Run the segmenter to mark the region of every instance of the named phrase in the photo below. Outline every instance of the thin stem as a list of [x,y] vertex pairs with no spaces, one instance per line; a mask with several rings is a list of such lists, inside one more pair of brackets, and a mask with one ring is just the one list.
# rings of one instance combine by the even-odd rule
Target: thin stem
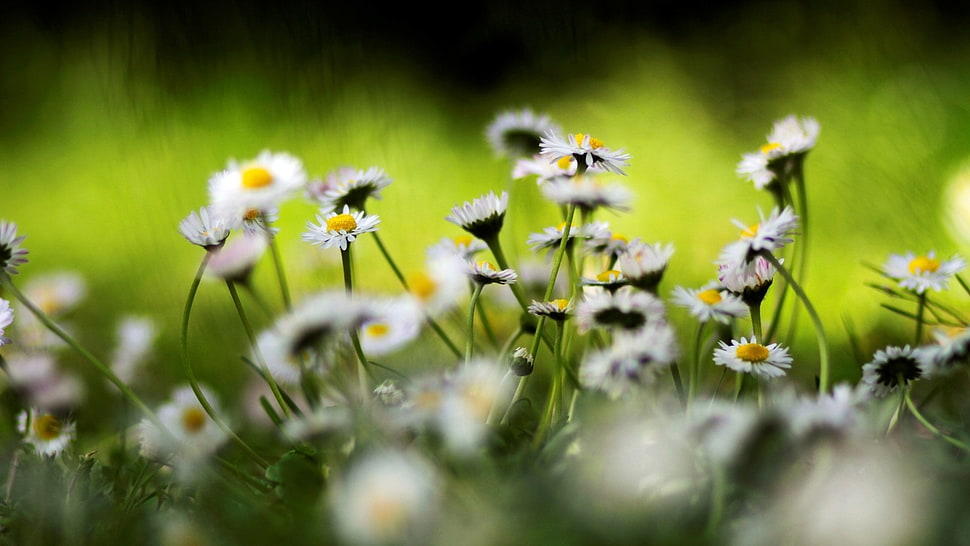
[[926,294],[925,291],[919,294],[916,317],[915,337],[914,346],[918,346],[921,342],[922,336],[924,311],[926,307]]
[[275,235],[269,234],[271,254],[280,288],[282,299],[284,304],[284,308],[288,311],[292,308],[291,300],[287,280],[283,268],[283,262],[280,255],[279,247]]
[[761,308],[760,303],[749,305],[749,314],[752,324],[752,334],[760,343],[767,344],[767,341],[762,337]]
[[475,312],[479,298],[484,287],[484,284],[476,282],[472,293],[467,314],[466,331],[466,338],[464,358],[466,364],[471,360],[473,352],[474,328],[474,322]]
[[688,406],[692,403],[695,397],[699,382],[701,346],[704,328],[707,322],[699,321],[696,330],[695,338],[693,346],[693,352],[691,360],[690,374],[688,386]]
[[913,402],[907,389],[904,395],[906,405],[910,412],[922,425],[933,433],[949,443],[957,447],[966,452],[970,452],[970,445],[967,444],[942,432],[935,426],[926,419]]
[[[356,328],[350,332],[354,350],[358,363],[357,372],[361,398],[361,403],[366,402],[369,396],[369,390],[367,378],[372,372],[369,368],[367,358],[363,351]],[[346,249],[341,249],[341,258],[345,290],[348,296],[353,295],[353,273],[351,247],[349,244]]]
[[673,362],[670,367],[672,377],[679,400],[686,409],[687,399],[678,363],[677,362]]
[[205,395],[200,386],[188,354],[188,330],[191,312],[197,291],[211,255],[207,252],[202,260],[190,287],[189,293],[183,310],[180,339],[180,352],[183,370],[191,388],[203,409],[216,425],[221,429],[255,462],[262,468],[266,468],[270,465],[244,441],[222,420]]
[[375,230],[372,234],[380,252],[390,266],[394,274],[405,290],[409,290],[409,287],[405,277],[392,258],[386,248],[378,234]]
[[758,254],[770,262],[783,277],[790,283],[793,290],[799,297],[802,301],[814,325],[819,348],[820,371],[819,380],[819,392],[827,392],[829,383],[829,364],[828,345],[823,325],[813,305],[799,284],[794,280],[789,272],[775,257],[771,252],[766,251],[762,251]]

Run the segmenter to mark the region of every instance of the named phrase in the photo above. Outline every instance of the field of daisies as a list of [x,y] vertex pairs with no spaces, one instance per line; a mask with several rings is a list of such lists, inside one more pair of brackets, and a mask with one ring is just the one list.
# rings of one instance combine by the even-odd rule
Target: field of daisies
[[[824,137],[819,120],[795,114],[777,120],[740,155],[734,175],[772,204],[737,218],[724,216],[705,284],[684,285],[668,276],[669,265],[686,249],[612,228],[609,218],[636,213],[626,174],[638,151],[563,127],[548,115],[528,108],[500,111],[484,130],[483,147],[509,163],[508,182],[457,202],[443,215],[441,239],[424,249],[422,269],[403,268],[396,248],[384,241],[385,223],[372,206],[396,188],[383,166],[343,167],[317,176],[288,151],[271,150],[213,167],[207,199],[178,222],[177,231],[198,253],[198,267],[179,308],[177,384],[158,401],[146,373],[161,325],[150,316],[122,316],[94,347],[77,335],[70,313],[85,297],[85,279],[70,273],[31,275],[30,235],[9,218],[0,222],[0,356],[4,379],[0,412],[7,429],[0,469],[0,543],[9,544],[740,544],[949,544],[964,541],[970,435],[965,390],[970,352],[965,303],[970,296],[963,257],[903,247],[869,267],[871,300],[903,334],[853,361],[833,352],[832,333],[841,326],[821,319],[813,300],[807,239],[821,236],[807,205],[813,150]],[[247,342],[206,349],[232,358],[251,381],[230,393],[200,379],[198,297],[217,291]],[[294,286],[291,256],[280,241],[295,239],[309,252],[327,254],[330,274],[311,286]],[[112,396],[98,402],[117,418],[93,424],[85,396],[92,373]],[[301,200],[317,210],[298,234],[280,228],[285,203]],[[530,225],[540,207],[553,207],[560,219],[555,225],[531,225],[525,241],[509,241],[508,224]],[[366,281],[379,271],[394,278],[392,290],[373,290]],[[253,282],[256,267],[271,271],[272,283]],[[90,373],[80,374],[61,364],[66,354]],[[835,368],[854,370],[853,380],[838,379]]]

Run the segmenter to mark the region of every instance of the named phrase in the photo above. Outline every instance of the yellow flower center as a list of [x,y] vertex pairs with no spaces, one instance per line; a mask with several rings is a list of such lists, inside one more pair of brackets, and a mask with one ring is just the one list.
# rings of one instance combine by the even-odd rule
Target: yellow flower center
[[383,323],[375,323],[367,326],[365,329],[366,332],[369,336],[378,338],[383,337],[389,333],[390,328],[387,324]]
[[567,170],[570,166],[573,158],[570,156],[566,156],[557,160],[556,164],[559,169]]
[[708,289],[700,292],[695,295],[699,300],[708,305],[714,305],[722,301],[722,297],[720,291],[716,289]]
[[620,234],[614,234],[611,236],[611,240],[620,241],[628,244],[629,240],[626,236]]
[[204,428],[206,421],[206,415],[201,408],[193,407],[184,410],[181,415],[183,428],[192,435],[199,432]]
[[741,238],[752,238],[756,236],[760,227],[760,223],[757,223],[750,226],[746,229],[741,232]]
[[602,282],[612,282],[618,279],[621,274],[621,272],[617,270],[608,270],[600,273],[596,275],[597,281]]
[[486,260],[482,260],[477,263],[479,269],[484,270],[496,270],[496,268],[493,264]]
[[459,247],[469,247],[473,241],[473,237],[466,235],[460,235],[453,238],[454,244]]
[[265,187],[271,185],[273,182],[273,176],[267,169],[260,167],[246,167],[241,174],[243,188],[252,189]]
[[413,294],[423,301],[430,299],[437,291],[438,285],[431,277],[421,271],[420,273],[409,276],[408,285],[411,292]]
[[[589,137],[589,144],[590,148],[595,149],[599,148],[604,147],[603,141],[593,137]],[[584,140],[586,135],[581,133],[577,133],[574,137],[577,146],[582,146]]]
[[338,214],[328,219],[326,225],[327,231],[344,231],[348,232],[358,227],[356,221],[351,214]]
[[945,335],[952,339],[962,334],[966,331],[966,327],[950,327],[945,330]]
[[416,407],[420,409],[429,410],[437,409],[441,405],[442,396],[439,391],[429,390],[420,393],[416,396],[414,402]]
[[406,518],[407,511],[404,503],[390,495],[383,493],[379,491],[375,491],[368,507],[371,516],[370,520],[378,535],[382,537],[389,537],[394,535],[404,526]]
[[746,343],[737,347],[736,352],[737,358],[749,362],[763,362],[769,357],[770,351],[764,346],[757,343]]
[[908,267],[910,273],[915,274],[922,272],[923,273],[934,273],[940,268],[940,261],[926,256],[919,256],[910,261]]
[[773,142],[762,145],[760,148],[761,153],[766,155],[775,150],[782,148],[781,144],[776,142]]
[[261,212],[259,209],[251,209],[247,210],[243,216],[244,221],[248,221],[252,222],[257,220],[260,216]]
[[32,424],[32,428],[35,436],[40,439],[46,441],[50,441],[56,439],[60,434],[62,427],[62,422],[56,417],[49,414],[39,416],[35,416]]
[[561,299],[556,299],[551,302],[552,303],[561,311],[565,310],[567,307],[569,303],[569,301],[565,299],[559,298]]

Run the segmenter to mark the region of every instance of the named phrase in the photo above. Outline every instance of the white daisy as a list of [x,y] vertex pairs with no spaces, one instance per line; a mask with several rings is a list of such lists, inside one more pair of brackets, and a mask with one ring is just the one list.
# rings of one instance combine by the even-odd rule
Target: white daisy
[[559,132],[559,127],[548,115],[539,114],[528,108],[517,110],[511,110],[500,112],[488,126],[485,131],[486,138],[496,157],[528,157],[538,152],[541,136],[550,131]]
[[[574,225],[570,227],[566,246],[574,245],[576,240],[580,240],[586,245],[594,246],[605,245],[611,236],[608,223],[598,220],[579,226]],[[557,251],[561,244],[566,225],[564,221],[557,226],[544,228],[542,233],[531,233],[526,241],[532,251],[538,254],[543,251],[547,251],[547,257],[551,257]]]
[[786,404],[776,402],[776,406],[781,406],[794,434],[799,437],[805,437],[812,434],[823,433],[840,435],[850,433],[863,422],[863,406],[870,398],[869,392],[863,385],[853,386],[847,383],[840,383],[832,387],[831,393],[818,393],[817,395],[798,397]]
[[768,379],[785,375],[785,370],[790,368],[792,360],[787,349],[775,343],[766,346],[759,343],[753,335],[750,341],[743,337],[739,340],[732,340],[730,346],[723,341],[719,341],[719,347],[714,350],[714,364],[725,366],[733,370]]
[[916,349],[917,356],[927,377],[945,375],[970,362],[970,328],[963,326],[949,329],[937,328],[932,332],[936,343],[922,346]]
[[675,287],[672,296],[672,303],[687,308],[692,316],[696,317],[699,322],[706,322],[712,320],[725,324],[729,323],[732,319],[746,316],[749,311],[748,306],[737,296],[729,292],[716,283],[710,283],[698,289],[688,289],[681,286]]
[[576,170],[576,161],[571,157],[564,157],[554,161],[545,155],[537,154],[529,158],[521,158],[516,161],[512,171],[512,180],[519,180],[531,176],[536,176],[536,183],[542,185],[548,182],[574,177]]
[[637,238],[630,242],[624,252],[618,257],[618,266],[625,279],[633,285],[643,290],[654,292],[662,277],[668,265],[670,258],[674,252],[673,244],[663,244],[659,243],[651,244],[642,242]]
[[613,399],[628,395],[654,383],[656,376],[660,370],[674,362],[679,353],[674,330],[669,324],[662,322],[654,322],[632,334],[618,335],[609,348],[592,352],[584,359],[579,372],[579,378],[584,387],[602,391]]
[[444,237],[437,243],[427,248],[426,253],[427,257],[432,259],[442,255],[456,255],[466,260],[470,260],[478,253],[488,249],[487,244],[483,241],[468,235],[462,235],[452,238]]
[[305,185],[306,175],[301,160],[287,153],[264,150],[256,158],[240,162],[233,160],[229,160],[227,168],[211,176],[208,183],[212,212],[226,223],[226,228],[233,229],[241,226],[244,216],[251,210],[263,211],[278,207],[282,202]]
[[444,312],[457,306],[459,301],[466,295],[468,286],[466,270],[467,262],[463,259],[455,255],[444,255],[427,259],[424,269],[411,274],[406,278],[409,294],[416,299],[420,306],[428,316],[436,317]]
[[385,355],[397,350],[416,338],[420,331],[423,318],[421,308],[413,298],[395,298],[374,302],[371,306],[375,313],[363,321],[360,327],[359,339],[364,352],[368,355]]
[[406,398],[406,394],[397,384],[394,380],[387,379],[373,389],[373,393],[376,399],[382,404],[386,406],[399,406],[405,402]]
[[458,453],[467,454],[481,446],[488,430],[486,421],[493,407],[501,401],[506,401],[511,394],[507,388],[511,385],[503,381],[504,372],[492,361],[481,359],[463,363],[447,375],[437,424],[449,448]]
[[201,207],[198,212],[193,211],[179,223],[179,232],[191,243],[210,250],[220,247],[228,236],[229,231],[220,219],[214,217],[210,212],[209,207]]
[[[175,389],[169,400],[156,409],[156,416],[167,432],[161,430],[151,421],[143,419],[139,425],[141,436],[141,451],[144,456],[151,459],[163,460],[173,455],[178,463],[186,463],[187,467],[215,452],[229,439],[227,433],[214,422],[204,409],[192,389],[186,385]],[[216,413],[220,412],[218,400],[214,393],[204,385],[199,387]]]
[[416,455],[401,451],[383,451],[368,453],[335,473],[329,506],[336,530],[342,540],[348,543],[369,545],[397,543],[419,544],[426,542],[436,516],[441,498],[441,482],[434,468]]
[[117,325],[116,329],[118,342],[114,349],[111,360],[111,366],[116,375],[124,382],[130,384],[138,378],[138,371],[147,358],[154,342],[159,334],[158,329],[154,321],[148,317],[126,316]]
[[11,343],[10,339],[4,336],[4,330],[13,323],[14,311],[7,300],[0,298],[0,346]]
[[542,302],[533,300],[527,309],[530,314],[537,316],[544,316],[556,321],[563,321],[570,317],[573,311],[573,307],[570,301],[561,298],[546,302]]
[[498,269],[492,263],[483,260],[475,262],[468,262],[466,272],[469,277],[476,283],[481,285],[494,284],[506,285],[515,284],[518,279],[517,273],[512,269]]
[[597,328],[620,331],[635,331],[645,327],[648,323],[665,320],[666,310],[663,301],[649,293],[629,287],[622,287],[614,292],[606,291],[599,291],[588,295],[585,300],[579,302],[576,307],[575,316],[579,330],[585,332]]
[[269,245],[267,234],[243,231],[236,236],[228,240],[226,244],[211,252],[205,273],[208,276],[240,283],[246,282],[256,265],[264,255]]
[[12,276],[18,274],[18,267],[28,261],[25,257],[29,251],[19,246],[27,236],[24,235],[18,236],[16,223],[0,220],[0,271]]
[[624,211],[629,210],[633,195],[630,190],[621,184],[614,183],[606,184],[591,176],[583,175],[570,178],[563,178],[551,179],[541,186],[541,192],[544,197],[561,206],[574,205],[582,210],[591,211],[602,208]]
[[[748,306],[760,304],[764,298],[773,281],[773,277],[776,272],[775,268],[768,260],[758,255],[752,262],[746,264],[743,259],[733,263],[727,262],[718,264],[718,282],[733,294],[738,297]],[[784,259],[779,259],[779,263],[783,263]]]
[[807,152],[815,147],[820,130],[820,125],[814,117],[797,117],[793,114],[774,122],[771,132],[767,135],[766,154],[773,158],[783,155],[793,155]]
[[530,376],[534,369],[534,358],[529,350],[524,347],[517,347],[511,355],[509,367],[513,374],[519,377]]
[[791,207],[787,206],[780,211],[776,206],[767,218],[759,209],[760,222],[749,227],[737,220],[731,221],[742,230],[740,240],[728,245],[723,249],[719,258],[720,262],[750,262],[759,251],[773,252],[795,241],[790,237],[798,226],[799,219]]
[[742,155],[742,159],[738,163],[735,171],[738,176],[753,183],[756,189],[762,190],[768,187],[777,177],[776,173],[769,168],[769,159],[767,155],[759,151],[760,152],[746,153]]
[[921,295],[929,289],[940,291],[947,289],[949,280],[960,271],[966,267],[966,263],[962,257],[954,256],[948,260],[941,261],[936,256],[935,251],[931,251],[924,255],[917,255],[909,251],[905,255],[891,254],[883,268],[886,275],[898,281],[900,286]]
[[555,132],[547,131],[540,141],[540,147],[541,153],[549,156],[552,162],[564,157],[573,157],[584,170],[592,167],[596,167],[619,174],[625,174],[621,167],[629,165],[630,154],[624,153],[622,149],[614,151],[606,147],[600,140],[581,133],[575,134],[570,134],[564,139]]
[[925,376],[925,371],[915,350],[908,345],[903,347],[891,346],[876,351],[871,361],[862,366],[862,383],[868,386],[874,396],[881,398],[898,389],[901,385],[906,386],[913,381],[920,379]]
[[[62,319],[75,310],[88,294],[88,286],[83,276],[73,271],[58,271],[33,277],[24,285],[23,292],[27,299],[50,318]],[[18,310],[18,342],[23,346],[37,348],[65,348],[67,343],[45,326],[26,306],[18,302],[16,306]],[[70,332],[73,325],[61,321],[61,326]]]
[[373,166],[365,170],[358,170],[351,167],[341,167],[329,173],[323,180],[311,182],[307,185],[306,192],[307,197],[324,209],[342,209],[345,205],[355,210],[364,210],[367,198],[381,199],[381,191],[393,182],[380,167]]
[[345,204],[341,212],[329,211],[324,219],[319,212],[316,216],[318,224],[307,222],[308,231],[303,233],[303,240],[322,248],[338,247],[342,251],[346,251],[349,244],[362,234],[376,231],[381,219],[375,215],[369,215],[362,211],[350,212],[350,207]]
[[30,405],[47,410],[65,410],[76,407],[81,404],[86,393],[84,383],[75,375],[67,373],[59,368],[52,354],[45,351],[29,351],[5,356],[6,360],[5,370],[11,385]]
[[250,234],[265,234],[271,238],[276,235],[280,230],[272,225],[279,219],[279,209],[274,207],[265,209],[250,209],[244,213],[241,226],[244,232]]
[[612,292],[622,287],[630,284],[620,271],[615,269],[611,269],[600,272],[593,278],[582,278],[580,282],[583,286],[599,287]]
[[69,418],[32,408],[23,411],[18,415],[17,424],[18,431],[24,435],[23,442],[33,446],[39,454],[48,457],[55,457],[61,454],[76,437],[76,424]]
[[622,234],[610,232],[608,238],[594,238],[587,240],[585,246],[590,253],[600,255],[610,260],[611,267],[621,254],[626,250],[630,243],[629,238]]
[[444,219],[457,225],[474,236],[486,241],[498,235],[502,228],[508,203],[508,193],[503,191],[500,196],[496,196],[491,190],[489,193],[475,199],[471,202],[466,201],[463,205],[452,207],[451,214]]

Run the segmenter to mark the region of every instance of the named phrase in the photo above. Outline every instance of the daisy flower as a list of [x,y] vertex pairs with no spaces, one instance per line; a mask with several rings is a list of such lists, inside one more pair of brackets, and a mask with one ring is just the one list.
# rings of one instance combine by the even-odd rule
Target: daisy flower
[[609,264],[613,265],[620,255],[626,250],[630,243],[629,238],[622,234],[611,232],[608,238],[602,239],[598,238],[587,240],[586,247],[590,253],[600,255],[610,260]]
[[[50,318],[61,318],[72,312],[88,294],[87,284],[81,275],[72,271],[60,271],[40,275],[30,279],[23,288],[26,298]],[[23,346],[38,348],[58,348],[67,346],[65,341],[51,331],[31,312],[19,301],[16,305],[19,311],[18,326],[18,342]],[[62,327],[70,331],[71,325],[62,323]]]
[[16,223],[0,220],[0,271],[9,275],[15,275],[19,272],[18,267],[28,261],[25,257],[29,251],[19,246],[27,236],[24,235],[18,236]]
[[[718,282],[734,295],[740,298],[748,306],[760,304],[771,285],[776,271],[773,265],[763,257],[758,256],[751,262],[746,264],[743,260],[733,263],[728,262],[718,264]],[[784,259],[779,259],[779,263],[784,263]]]
[[255,158],[240,162],[233,159],[228,162],[227,168],[211,176],[208,183],[212,211],[225,222],[227,228],[234,229],[240,226],[246,213],[253,210],[261,211],[278,207],[286,199],[305,185],[306,177],[302,162],[297,158],[287,153],[264,150]]
[[757,190],[761,190],[765,189],[778,177],[769,167],[769,159],[767,155],[759,151],[752,153],[745,153],[737,165],[735,171],[737,175],[741,178],[752,182]]
[[512,180],[519,180],[531,176],[536,176],[536,183],[542,185],[548,182],[574,177],[576,173],[576,161],[571,157],[564,157],[554,161],[550,160],[548,156],[537,154],[529,158],[521,158],[516,161],[512,171]]
[[652,245],[635,239],[628,244],[627,249],[618,257],[618,266],[624,277],[634,286],[651,292],[655,291],[668,265],[670,258],[674,252],[673,244],[664,245],[658,242]]
[[785,375],[785,370],[790,368],[792,360],[787,349],[775,343],[766,346],[758,343],[756,338],[752,337],[750,341],[743,337],[739,340],[732,340],[730,346],[723,341],[719,341],[719,347],[714,350],[714,364],[725,366],[733,370],[768,379]]
[[132,383],[138,376],[138,371],[149,355],[152,345],[158,335],[158,330],[153,320],[146,317],[127,316],[123,318],[118,324],[116,329],[118,342],[113,352],[111,362],[112,369],[119,378],[126,383]]
[[373,393],[376,399],[386,406],[400,406],[406,399],[406,395],[394,380],[386,379],[381,384],[374,388]]
[[553,131],[547,131],[540,141],[540,149],[541,153],[549,156],[552,162],[565,157],[573,157],[584,170],[593,167],[601,168],[606,171],[624,175],[623,167],[629,165],[630,154],[624,153],[622,149],[614,151],[606,147],[600,140],[581,133],[569,134],[567,138],[563,138]]
[[794,155],[808,152],[815,147],[820,130],[820,125],[814,117],[803,117],[799,118],[794,115],[790,115],[776,121],[767,137],[763,152],[773,158],[783,155]]
[[358,170],[351,167],[341,167],[328,174],[324,180],[311,182],[305,190],[307,197],[324,209],[340,209],[346,206],[356,210],[364,210],[367,198],[381,199],[381,191],[391,183],[392,179],[386,175],[382,168],[374,166],[366,170]]
[[422,323],[422,313],[419,305],[411,298],[396,298],[389,300],[375,302],[372,306],[375,313],[363,321],[360,327],[359,339],[364,352],[369,355],[383,355],[388,354],[402,347],[417,337]]
[[529,350],[524,347],[517,347],[513,352],[510,358],[510,362],[509,366],[512,373],[519,377],[530,376],[534,369],[534,358]]
[[485,129],[485,136],[496,157],[525,157],[535,154],[539,149],[541,136],[549,131],[557,132],[561,129],[551,119],[548,115],[539,114],[528,108],[517,110],[508,110],[499,113]]
[[308,231],[303,233],[303,240],[322,248],[338,247],[342,251],[346,251],[349,244],[362,234],[376,231],[380,221],[378,216],[366,214],[362,211],[350,212],[349,206],[344,205],[341,212],[332,211],[326,214],[325,219],[318,213],[316,217],[318,224],[307,222]]
[[243,214],[241,227],[244,232],[250,234],[263,234],[267,235],[271,238],[276,235],[280,230],[272,225],[279,219],[279,212],[277,207],[263,209],[249,209]]
[[593,279],[583,277],[580,282],[583,286],[599,287],[611,292],[613,292],[622,287],[630,284],[620,270],[611,269],[600,272]]
[[689,289],[681,286],[675,287],[672,296],[672,303],[688,309],[691,315],[701,322],[706,322],[713,320],[727,325],[732,319],[746,316],[749,311],[748,306],[737,296],[729,292],[716,283],[710,283],[698,289]]
[[910,251],[903,255],[891,254],[883,268],[886,275],[898,281],[900,286],[921,295],[928,290],[941,291],[946,289],[950,279],[960,271],[966,267],[966,263],[961,256],[954,256],[948,260],[941,261],[936,256],[935,251],[931,251],[924,255],[916,255]]
[[492,409],[498,402],[506,400],[510,395],[508,384],[503,381],[504,372],[492,361],[481,359],[465,363],[447,374],[437,422],[438,427],[448,447],[458,453],[467,454],[481,446],[488,430],[486,421]]
[[833,387],[831,393],[821,393],[808,397],[800,397],[786,404],[776,404],[782,407],[784,414],[796,436],[804,437],[819,432],[841,435],[850,432],[862,422],[863,418],[862,406],[871,398],[864,385],[854,386],[844,383],[839,383]]
[[922,346],[915,350],[925,373],[926,377],[944,375],[950,373],[958,366],[967,364],[970,360],[970,328],[964,326],[955,328],[944,329],[938,328],[932,332],[936,343]]
[[633,334],[619,335],[610,347],[593,352],[584,359],[579,372],[580,381],[585,387],[605,392],[611,399],[616,399],[654,383],[656,376],[661,369],[673,363],[679,353],[673,328],[668,323],[653,323]]
[[544,316],[559,322],[566,320],[573,313],[573,307],[570,301],[561,298],[546,302],[542,302],[533,300],[527,309],[530,314],[537,316]]
[[511,269],[505,269],[499,270],[491,263],[485,260],[476,262],[469,262],[467,266],[467,274],[474,282],[481,285],[494,284],[507,285],[516,283],[518,279],[517,273]]
[[474,255],[488,248],[487,244],[483,241],[468,235],[462,235],[452,238],[444,237],[437,243],[427,248],[426,253],[427,257],[433,258],[444,255],[456,255],[466,260],[471,260]]
[[550,180],[541,186],[541,193],[547,199],[561,206],[574,205],[580,209],[587,212],[602,208],[624,211],[629,210],[633,195],[626,187],[620,184],[605,184],[593,177],[585,175],[568,178],[559,178]]
[[663,301],[649,293],[629,287],[624,287],[614,292],[602,291],[591,294],[576,306],[575,316],[579,330],[584,333],[594,328],[623,331],[637,331],[651,322],[665,320],[666,311]]
[[508,193],[503,191],[500,196],[496,196],[491,190],[489,193],[475,199],[471,202],[466,201],[463,205],[452,207],[451,214],[444,219],[457,225],[474,236],[486,241],[498,235],[502,228],[508,203]]
[[[580,240],[590,246],[604,245],[610,239],[609,223],[597,220],[593,222],[579,226],[574,225],[570,227],[566,246],[573,245],[576,240]],[[550,258],[558,249],[561,244],[566,224],[563,222],[557,226],[544,228],[542,233],[531,233],[526,241],[532,251],[538,254],[545,250]]]
[[211,252],[209,261],[205,272],[208,276],[240,283],[245,283],[258,262],[264,255],[269,245],[267,235],[263,233],[248,232],[244,231],[231,239],[223,246]]
[[272,327],[257,335],[257,362],[260,355],[271,375],[279,382],[289,385],[298,385],[303,366],[315,366],[314,362],[326,360],[309,358],[315,353],[327,349],[327,342],[343,336],[376,316],[373,310],[363,302],[354,299],[341,290],[330,290],[313,295],[303,300],[289,312],[277,318]]
[[33,408],[20,412],[17,421],[17,427],[19,432],[24,435],[23,442],[33,446],[39,454],[48,457],[55,457],[61,454],[76,437],[76,424],[68,418]]
[[331,498],[328,504],[336,531],[344,542],[355,544],[424,543],[432,527],[441,497],[440,480],[433,467],[414,454],[401,451],[382,451],[369,453],[354,461],[344,471],[336,473],[330,492]]
[[[187,386],[176,388],[170,398],[156,410],[157,417],[167,432],[163,432],[151,421],[143,419],[140,424],[142,456],[153,459],[165,459],[174,454],[178,460],[188,463],[184,470],[192,471],[188,467],[218,450],[228,439],[227,433],[215,423],[205,411],[192,389]],[[204,385],[199,387],[216,412],[220,412],[218,400],[214,393]]]
[[767,218],[759,209],[760,222],[749,227],[737,220],[731,221],[742,230],[740,240],[728,245],[723,249],[719,259],[723,262],[750,262],[757,253],[764,251],[773,252],[794,241],[790,236],[798,226],[798,219],[790,205],[781,210],[775,207]]
[[456,306],[465,295],[468,287],[467,282],[467,261],[455,255],[442,255],[427,260],[424,268],[420,271],[410,274],[406,279],[409,293],[418,303],[420,307],[428,316],[435,317]]
[[65,372],[58,367],[53,355],[45,351],[31,351],[7,355],[5,369],[10,384],[30,405],[48,410],[70,409],[79,405],[85,396],[85,384],[76,376]]
[[905,387],[911,382],[923,377],[925,371],[915,349],[907,345],[903,347],[891,346],[876,351],[871,361],[862,366],[862,383],[868,386],[874,397],[881,398],[896,390],[901,386]]
[[213,250],[222,246],[229,234],[229,231],[221,220],[211,215],[209,207],[201,207],[198,212],[193,211],[179,223],[179,231],[183,237],[193,244],[200,246],[208,250]]
[[0,298],[0,346],[10,343],[10,339],[5,337],[4,336],[4,330],[13,323],[14,312],[7,300]]

